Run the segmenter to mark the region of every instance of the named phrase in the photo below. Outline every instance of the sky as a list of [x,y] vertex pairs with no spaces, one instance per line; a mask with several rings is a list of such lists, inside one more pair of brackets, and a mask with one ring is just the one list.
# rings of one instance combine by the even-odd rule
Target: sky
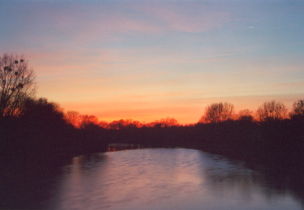
[[104,121],[123,119],[131,119],[147,122],[169,117],[175,118],[181,123],[194,123],[199,120],[207,105],[217,102],[229,102],[235,105],[236,110],[247,108],[254,110],[265,101],[276,100],[284,102],[289,108],[296,99],[304,98],[304,0],[164,0],[160,1],[136,0],[0,0],[0,54],[11,53],[25,56],[36,73],[37,97],[44,97],[59,104],[65,111],[72,110],[85,114],[92,114]]

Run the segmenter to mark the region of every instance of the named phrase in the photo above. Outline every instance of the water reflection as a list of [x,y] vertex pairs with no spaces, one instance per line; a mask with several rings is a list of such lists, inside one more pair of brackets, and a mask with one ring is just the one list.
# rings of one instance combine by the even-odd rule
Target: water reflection
[[59,167],[37,167],[33,169],[28,168],[21,170],[17,173],[13,169],[7,170],[2,174],[0,194],[0,209],[51,209],[55,210],[110,209],[274,209],[278,210],[282,209],[302,209],[300,203],[302,191],[297,188],[297,193],[291,188],[277,187],[272,183],[276,179],[270,179],[258,170],[251,170],[244,167],[241,163],[231,162],[218,156],[205,153],[200,151],[187,149],[140,149],[74,157],[73,159]]

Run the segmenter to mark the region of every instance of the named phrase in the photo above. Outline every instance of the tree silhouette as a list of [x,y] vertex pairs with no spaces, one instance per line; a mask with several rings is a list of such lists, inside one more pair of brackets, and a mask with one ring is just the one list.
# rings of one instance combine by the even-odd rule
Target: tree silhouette
[[78,112],[74,111],[67,111],[65,114],[65,120],[69,123],[76,127],[80,127],[81,121],[81,116]]
[[283,103],[277,102],[273,100],[273,101],[266,102],[258,108],[257,113],[257,115],[260,121],[278,120],[283,119],[287,116],[287,109]]
[[47,125],[47,124],[51,124],[48,126],[53,126],[55,122],[56,123],[63,124],[65,123],[64,118],[62,111],[59,106],[55,103],[50,102],[46,99],[44,98],[40,98],[36,100],[31,98],[27,98],[24,102],[24,104],[22,108],[22,112],[20,113],[20,117],[28,120],[28,122],[40,124],[42,122]]
[[251,121],[253,120],[252,111],[251,111],[248,109],[242,109],[244,110],[240,110],[238,114],[238,120],[247,121]]
[[33,95],[34,91],[34,75],[32,70],[28,66],[27,62],[22,58],[17,56],[5,54],[0,58],[0,117],[8,116],[18,114],[23,104],[28,97]]
[[118,129],[133,128],[137,128],[142,127],[142,124],[138,121],[136,121],[128,119],[124,120],[125,119],[120,119],[122,120],[117,120],[113,121],[107,125],[107,128],[111,129],[120,130]]
[[151,127],[162,127],[160,128],[171,127],[178,126],[179,124],[177,120],[173,118],[167,117],[168,118],[161,119],[157,121],[153,122],[148,125]]
[[205,114],[200,120],[200,122],[208,122],[213,123],[225,121],[232,118],[234,107],[232,104],[228,103],[224,102],[226,103],[219,102],[221,103],[216,103],[212,104],[206,108]]
[[81,120],[80,127],[83,128],[87,127],[88,126],[94,124],[92,125],[97,125],[98,123],[98,118],[96,116],[92,115],[81,115]]
[[303,99],[296,101],[293,105],[293,109],[291,113],[291,117],[294,118],[304,118],[304,100]]

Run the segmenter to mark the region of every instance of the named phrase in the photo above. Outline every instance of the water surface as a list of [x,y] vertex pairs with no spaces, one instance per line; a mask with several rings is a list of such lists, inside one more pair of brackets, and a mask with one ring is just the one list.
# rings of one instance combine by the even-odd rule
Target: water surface
[[241,163],[231,162],[217,155],[211,155],[198,150],[184,149],[141,149],[137,150],[129,150],[74,157],[71,161],[58,168],[37,168],[20,172],[6,171],[6,177],[11,177],[1,181],[0,197],[1,209],[85,210],[114,209],[199,209],[238,210],[255,209],[292,210],[303,209],[300,199],[287,189],[276,187],[268,183],[263,174],[246,168]]

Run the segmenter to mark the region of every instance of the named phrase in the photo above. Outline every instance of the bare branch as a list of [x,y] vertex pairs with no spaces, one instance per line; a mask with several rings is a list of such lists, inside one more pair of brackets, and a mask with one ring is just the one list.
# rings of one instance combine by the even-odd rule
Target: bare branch
[[0,57],[0,117],[8,116],[17,114],[20,110],[26,98],[33,96],[35,89],[34,78],[34,74],[33,70],[28,67],[28,63],[23,57],[12,55],[5,54]]

